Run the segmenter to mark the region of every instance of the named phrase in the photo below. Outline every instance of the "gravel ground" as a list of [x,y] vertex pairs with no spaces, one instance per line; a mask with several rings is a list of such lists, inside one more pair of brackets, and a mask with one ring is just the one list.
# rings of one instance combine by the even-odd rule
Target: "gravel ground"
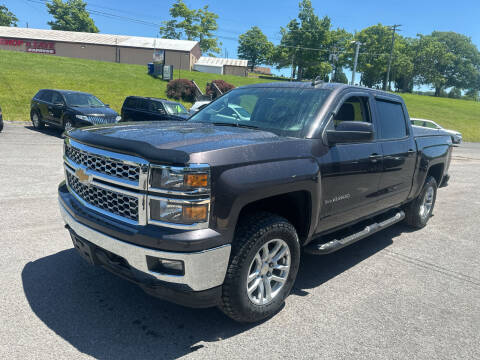
[[99,269],[88,266],[74,251],[58,211],[56,188],[62,177],[62,142],[57,131],[38,132],[23,124],[6,123],[5,131],[0,134],[0,263],[3,270],[0,280],[0,359],[85,358],[117,359],[224,358],[268,358],[429,359],[480,359],[480,243],[478,239],[480,212],[480,144],[464,144],[454,149],[450,185],[439,190],[434,215],[426,228],[414,232],[400,224],[333,254],[321,257],[304,256],[296,285],[283,310],[272,319],[256,325],[242,325],[232,322],[216,309],[195,310],[180,307],[148,296],[135,286]]

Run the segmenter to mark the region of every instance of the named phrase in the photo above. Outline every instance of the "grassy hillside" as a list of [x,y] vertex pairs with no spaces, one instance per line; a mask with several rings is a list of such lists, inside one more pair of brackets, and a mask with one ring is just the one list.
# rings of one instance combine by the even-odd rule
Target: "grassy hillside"
[[445,98],[438,98],[427,96],[408,94],[401,94],[407,106],[410,117],[415,117],[427,119],[431,119],[448,129],[453,129],[461,132],[463,136],[464,141],[469,141],[480,142],[480,102]]
[[[29,114],[30,100],[39,89],[44,88],[68,89],[92,93],[116,110],[120,110],[126,96],[130,95],[160,97],[165,99],[167,82],[147,75],[147,66],[122,64],[106,62],[58,57],[39,54],[5,51],[0,51],[0,105],[7,120],[29,120]],[[271,81],[266,79],[231,76],[225,76],[196,72],[182,71],[174,70],[174,79],[179,77],[194,80],[204,92],[207,82],[217,79],[222,79],[237,86]],[[188,107],[192,104],[184,104]]]
[[[94,94],[119,112],[125,96],[132,95],[162,97],[166,97],[166,82],[151,77],[146,74],[146,66],[121,64],[88,60],[55,57],[46,55],[4,51],[0,51],[0,103],[6,120],[29,120],[29,106],[32,96],[41,88],[52,88],[69,89],[89,92]],[[435,120],[444,127],[461,131],[465,141],[475,141],[480,142],[480,103],[471,101],[432,97],[409,94],[403,94],[406,103],[411,117],[417,117]],[[222,79],[237,86],[255,83],[272,81],[267,79],[230,76],[222,76],[196,72],[180,71],[180,78],[194,79],[203,91],[207,82],[216,79]],[[178,70],[175,70],[175,78],[179,77]]]

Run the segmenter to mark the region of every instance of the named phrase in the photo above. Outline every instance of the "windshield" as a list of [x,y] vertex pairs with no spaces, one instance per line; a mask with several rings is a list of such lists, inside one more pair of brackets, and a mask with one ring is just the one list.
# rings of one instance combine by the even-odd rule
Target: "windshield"
[[69,94],[65,94],[65,98],[67,103],[69,106],[80,107],[103,107],[105,106],[99,99],[94,96],[89,94],[75,93],[71,93]]
[[184,114],[188,114],[188,112],[184,106],[182,104],[178,103],[164,103],[165,108],[168,114],[173,115]]
[[269,131],[281,136],[303,137],[305,130],[315,117],[330,93],[330,90],[306,88],[240,88],[229,92],[192,116],[189,121],[221,125],[244,126]]

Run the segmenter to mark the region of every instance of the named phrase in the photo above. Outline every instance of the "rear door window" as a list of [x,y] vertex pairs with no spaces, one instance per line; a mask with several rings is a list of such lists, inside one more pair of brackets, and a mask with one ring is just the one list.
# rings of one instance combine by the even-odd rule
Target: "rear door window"
[[406,120],[402,105],[401,103],[377,99],[376,100],[376,105],[378,117],[379,135],[380,139],[396,139],[403,138],[407,136],[407,129]]
[[127,98],[125,102],[125,107],[132,108],[132,109],[136,108],[137,100],[138,99],[132,98]]
[[144,111],[148,111],[149,105],[149,101],[145,99],[138,99],[137,108],[139,110]]

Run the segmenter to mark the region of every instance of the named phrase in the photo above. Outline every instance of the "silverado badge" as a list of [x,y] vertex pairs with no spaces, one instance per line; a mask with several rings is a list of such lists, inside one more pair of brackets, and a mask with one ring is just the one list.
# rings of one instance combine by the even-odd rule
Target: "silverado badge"
[[92,176],[85,173],[86,172],[82,169],[80,168],[75,171],[75,176],[78,178],[79,182],[85,185],[90,185],[90,184],[92,181]]

